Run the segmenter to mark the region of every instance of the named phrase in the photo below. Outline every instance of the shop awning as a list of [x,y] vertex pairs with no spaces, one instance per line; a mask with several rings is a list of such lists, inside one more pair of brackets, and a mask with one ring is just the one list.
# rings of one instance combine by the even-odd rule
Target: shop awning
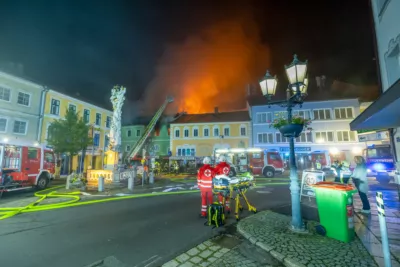
[[372,129],[382,129],[395,128],[400,127],[400,79],[387,90],[373,103],[363,112],[355,119],[350,123],[350,127],[353,131],[357,130]]

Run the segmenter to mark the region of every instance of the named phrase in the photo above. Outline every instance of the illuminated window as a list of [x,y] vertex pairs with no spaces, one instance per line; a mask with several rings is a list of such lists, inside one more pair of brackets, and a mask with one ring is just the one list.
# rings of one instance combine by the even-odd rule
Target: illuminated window
[[260,133],[256,136],[258,136],[257,141],[258,139],[258,143],[273,143],[274,139],[273,137],[273,133]]

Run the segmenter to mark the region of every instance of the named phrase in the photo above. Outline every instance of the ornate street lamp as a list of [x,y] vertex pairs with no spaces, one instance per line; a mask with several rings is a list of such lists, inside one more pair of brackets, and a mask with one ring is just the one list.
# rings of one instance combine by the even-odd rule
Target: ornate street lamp
[[298,105],[301,107],[304,99],[307,95],[308,80],[307,77],[307,62],[302,62],[298,60],[297,55],[294,55],[293,63],[285,67],[286,73],[289,81],[289,85],[287,91],[287,99],[279,101],[271,101],[271,97],[275,95],[277,84],[277,79],[270,75],[269,71],[260,82],[260,86],[263,94],[267,99],[269,106],[276,105],[287,108],[287,120],[288,124],[283,126],[279,130],[283,136],[289,138],[290,152],[290,184],[292,208],[292,230],[301,232],[305,231],[301,216],[300,193],[300,188],[297,171],[294,147],[294,139],[300,135],[305,125],[297,124],[291,124],[292,120],[292,109]]

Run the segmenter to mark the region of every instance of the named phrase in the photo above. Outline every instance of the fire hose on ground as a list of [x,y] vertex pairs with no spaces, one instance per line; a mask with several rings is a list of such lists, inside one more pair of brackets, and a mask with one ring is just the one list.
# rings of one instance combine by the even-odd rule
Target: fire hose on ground
[[[188,194],[197,192],[200,190],[189,190],[173,192],[156,192],[123,196],[115,197],[110,197],[103,199],[90,200],[86,201],[78,202],[81,200],[80,195],[83,194],[79,191],[67,193],[59,193],[56,191],[52,191],[49,193],[45,193],[58,188],[62,188],[64,186],[58,186],[56,187],[52,187],[35,193],[34,196],[40,198],[24,207],[6,207],[0,208],[0,220],[10,218],[19,214],[26,213],[42,211],[64,208],[71,207],[87,205],[127,199],[158,196],[167,195]],[[58,203],[39,205],[42,201],[48,198],[69,198],[70,200]]]

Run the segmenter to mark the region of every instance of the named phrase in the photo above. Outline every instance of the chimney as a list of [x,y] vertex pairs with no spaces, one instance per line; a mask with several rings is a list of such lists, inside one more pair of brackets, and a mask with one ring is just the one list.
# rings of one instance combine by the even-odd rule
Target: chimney
[[215,107],[214,110],[214,111],[217,115],[218,111],[218,107]]

